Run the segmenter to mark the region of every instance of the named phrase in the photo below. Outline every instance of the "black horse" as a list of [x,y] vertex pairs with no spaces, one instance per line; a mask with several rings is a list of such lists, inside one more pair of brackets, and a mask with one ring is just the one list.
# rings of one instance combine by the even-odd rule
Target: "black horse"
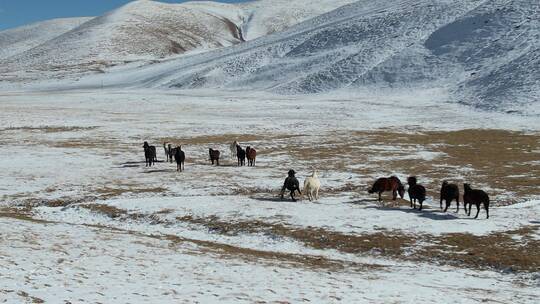
[[297,190],[300,195],[302,194],[299,187],[299,182],[297,178],[295,176],[296,172],[293,170],[289,170],[288,172],[288,176],[285,180],[280,194],[281,199],[285,198],[284,197],[284,194],[286,189],[290,191],[290,195],[294,203],[296,200],[294,196],[294,194]]
[[246,151],[243,149],[242,149],[240,145],[237,145],[236,147],[237,151],[236,155],[237,155],[238,162],[238,166],[244,166],[245,164],[246,155]]
[[156,158],[156,147],[154,146],[149,145],[147,141],[145,141],[143,145],[145,156],[145,163],[147,167],[150,166],[152,166],[157,159]]
[[416,208],[416,201],[418,201],[420,205],[418,210],[422,210],[423,204],[424,199],[425,201],[426,195],[426,191],[425,187],[419,184],[417,184],[417,180],[415,176],[410,176],[407,180],[409,187],[408,192],[411,205],[415,210]]
[[179,146],[174,149],[175,154],[174,155],[175,160],[177,164],[177,171],[178,171],[182,172],[184,169],[185,153],[181,150],[181,146]]
[[453,200],[456,200],[457,209],[456,212],[457,214],[459,211],[459,195],[460,197],[459,189],[458,185],[454,184],[451,184],[446,181],[443,181],[440,192],[440,205],[441,211],[443,207],[442,205],[443,199],[445,202],[445,207],[443,212],[446,212],[450,205]]

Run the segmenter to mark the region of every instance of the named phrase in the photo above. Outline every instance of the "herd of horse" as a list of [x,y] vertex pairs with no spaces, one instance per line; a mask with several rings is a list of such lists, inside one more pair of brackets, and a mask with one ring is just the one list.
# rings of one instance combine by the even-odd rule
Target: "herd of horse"
[[[488,195],[485,191],[478,189],[472,189],[469,183],[463,183],[463,205],[466,213],[469,217],[471,214],[472,205],[476,206],[477,212],[475,218],[478,218],[481,204],[486,211],[486,218],[489,218],[489,206],[490,200]],[[398,194],[403,199],[405,191],[405,187],[396,175],[377,179],[373,185],[368,191],[369,194],[378,193],[378,198],[381,202],[381,194],[386,191],[392,191],[393,200],[396,200]],[[411,176],[407,178],[409,200],[412,208],[416,209],[416,202],[419,202],[419,210],[422,210],[423,204],[426,197],[426,188],[422,185],[418,184],[416,176]],[[443,181],[440,191],[440,208],[443,209],[442,201],[445,201],[444,213],[450,206],[452,201],[456,201],[457,208],[456,213],[459,213],[459,202],[460,192],[457,184],[453,184]]]
[[[472,189],[469,183],[464,183],[463,188],[463,205],[466,213],[469,217],[471,214],[472,204],[476,206],[477,212],[475,218],[478,218],[481,204],[486,211],[486,218],[489,218],[489,206],[490,200],[488,195],[485,191],[478,189]],[[403,199],[405,192],[405,187],[398,177],[394,176],[390,176],[377,179],[368,191],[369,194],[378,193],[378,201],[382,200],[381,196],[383,192],[391,191],[393,200],[396,200],[398,195]],[[244,150],[236,140],[230,146],[230,154],[232,158],[236,158],[239,166],[244,166],[247,158],[248,166],[255,166],[255,162],[257,154],[256,150],[248,146]],[[419,210],[422,210],[424,202],[426,198],[426,188],[417,182],[416,176],[410,176],[407,180],[410,205],[415,210],[417,201],[419,205]],[[457,184],[453,184],[443,181],[440,191],[440,208],[443,209],[442,201],[446,201],[444,211],[445,213],[455,199],[457,207],[456,213],[459,213],[459,204],[460,192]],[[180,146],[172,147],[172,145],[165,142],[163,146],[167,161],[173,163],[173,158],[177,165],[177,171],[184,171],[185,154]],[[296,201],[295,194],[297,192],[301,195],[299,180],[295,176],[296,172],[293,170],[289,170],[279,196],[283,199],[285,190],[289,190],[292,201]],[[319,196],[318,194],[321,183],[315,170],[304,182],[304,190],[309,200],[317,200]],[[145,157],[145,162],[147,167],[152,166],[157,160],[156,147],[148,144],[145,140],[143,145]],[[219,160],[222,153],[218,150],[209,148],[209,159],[213,165],[219,166]]]

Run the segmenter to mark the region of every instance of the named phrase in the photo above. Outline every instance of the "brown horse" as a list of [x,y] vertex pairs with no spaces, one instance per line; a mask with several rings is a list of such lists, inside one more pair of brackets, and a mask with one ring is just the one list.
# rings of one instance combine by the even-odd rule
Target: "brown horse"
[[216,165],[219,166],[220,151],[218,150],[214,150],[211,148],[209,148],[209,156],[212,163],[212,166],[216,161]]
[[254,149],[249,146],[246,149],[246,155],[248,162],[248,166],[255,166],[255,162],[257,153],[255,149]]
[[400,196],[403,199],[405,190],[400,180],[396,176],[392,176],[388,178],[381,178],[377,179],[370,190],[367,192],[371,194],[374,193],[378,193],[378,200],[381,201],[381,194],[386,191],[392,191],[393,196],[393,200],[397,199],[398,192]]

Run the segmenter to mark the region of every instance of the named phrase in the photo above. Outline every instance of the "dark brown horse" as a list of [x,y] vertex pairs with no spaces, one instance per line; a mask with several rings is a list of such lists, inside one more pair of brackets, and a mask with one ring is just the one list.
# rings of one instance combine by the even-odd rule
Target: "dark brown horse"
[[397,200],[397,195],[399,192],[400,197],[403,198],[405,190],[400,180],[396,176],[392,176],[388,178],[381,178],[377,179],[370,190],[367,192],[371,194],[374,193],[378,193],[378,200],[381,201],[381,194],[386,191],[392,191],[393,196],[393,200]]
[[219,166],[220,151],[218,150],[214,150],[211,148],[209,148],[209,156],[212,163],[212,166],[216,161],[216,165]]
[[248,166],[255,166],[255,162],[257,153],[255,149],[254,149],[249,146],[246,149],[246,156],[248,160]]
[[145,165],[148,167],[153,165],[156,160],[156,147],[154,146],[149,145],[147,141],[145,141],[143,145],[144,152],[145,156]]
[[440,192],[440,207],[442,211],[442,205],[443,199],[445,202],[445,207],[443,212],[446,212],[453,200],[456,200],[457,208],[456,213],[460,212],[459,211],[459,194],[460,196],[458,185],[454,184],[451,184],[446,181],[443,181]]
[[484,190],[472,189],[469,184],[465,183],[464,186],[464,191],[463,198],[465,211],[467,212],[467,204],[468,206],[468,211],[467,215],[470,216],[471,211],[472,207],[472,204],[476,205],[477,211],[475,218],[478,218],[479,213],[480,209],[480,206],[482,203],[486,211],[486,218],[489,218],[489,204],[490,202],[488,194]]
[[182,172],[184,169],[185,153],[181,150],[181,146],[177,146],[179,147],[174,148],[174,153],[175,151],[174,157],[177,164],[177,171],[178,171]]
[[424,199],[425,201],[426,195],[426,190],[424,186],[417,184],[417,180],[415,176],[412,176],[408,177],[407,182],[409,186],[408,192],[411,204],[411,205],[415,210],[416,208],[416,201],[418,201],[420,205],[419,210],[422,210],[423,204]]

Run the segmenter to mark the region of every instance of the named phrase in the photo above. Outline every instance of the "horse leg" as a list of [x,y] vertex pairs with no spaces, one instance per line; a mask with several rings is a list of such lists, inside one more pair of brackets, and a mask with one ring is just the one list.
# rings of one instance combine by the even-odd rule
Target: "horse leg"
[[378,192],[378,201],[381,202],[382,200],[381,196],[382,192]]
[[396,200],[397,198],[397,190],[393,189],[395,190],[392,190],[393,200]]
[[456,199],[457,208],[456,213],[459,213],[459,198]]
[[447,212],[447,210],[449,207],[451,203],[451,199],[450,202],[447,198],[445,201],[445,208],[443,212]]
[[291,197],[293,202],[296,202],[296,199],[294,197],[294,191],[296,190],[292,190],[290,194]]
[[488,204],[484,202],[484,207],[486,211],[486,219],[489,219],[489,206]]
[[319,189],[320,188],[317,188],[315,194],[315,199],[318,200],[319,198],[319,193],[318,195]]
[[476,205],[477,209],[477,213],[475,217],[476,220],[479,214],[480,208],[480,203],[477,203]]
[[423,200],[421,199],[419,199],[420,206],[419,210],[422,210],[423,206]]

